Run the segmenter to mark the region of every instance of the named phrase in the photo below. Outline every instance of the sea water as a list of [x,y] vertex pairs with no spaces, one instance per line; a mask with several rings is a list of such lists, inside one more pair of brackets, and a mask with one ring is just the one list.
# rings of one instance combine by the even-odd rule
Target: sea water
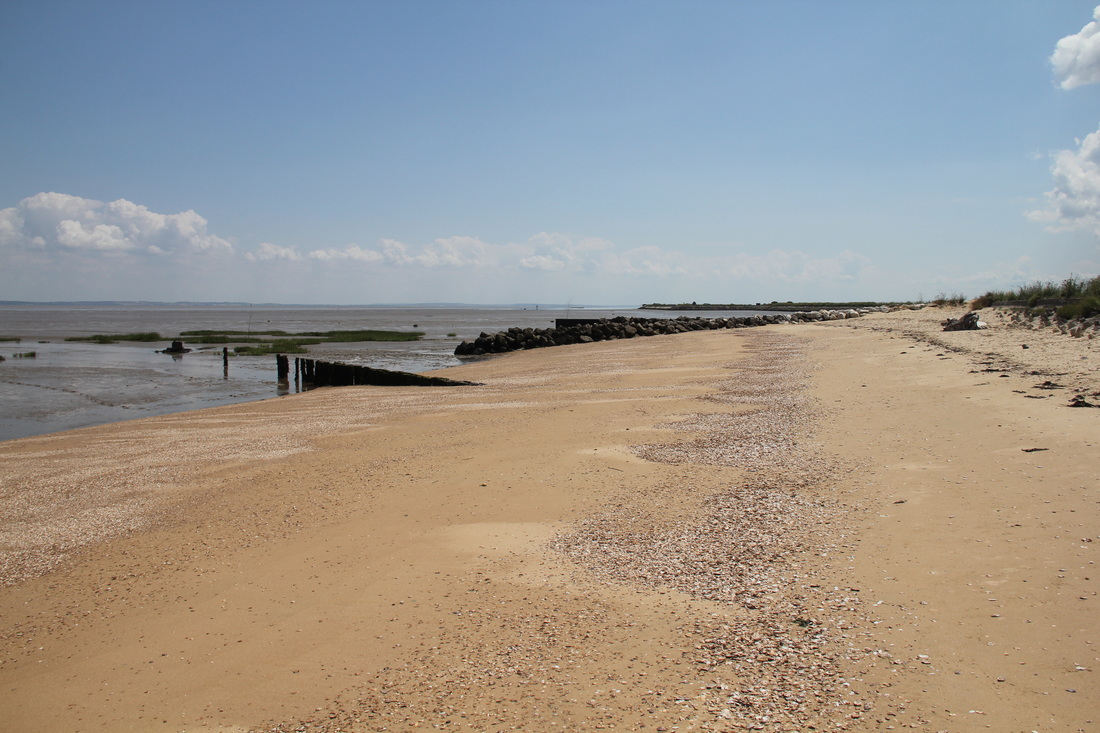
[[[287,392],[277,384],[275,356],[230,356],[228,371],[223,366],[222,347],[185,344],[193,350],[181,356],[159,353],[184,331],[213,330],[298,332],[370,329],[423,332],[419,341],[343,343],[308,346],[310,357],[415,373],[443,369],[463,362],[452,353],[460,342],[513,327],[552,328],[557,318],[664,317],[679,315],[626,307],[363,306],[349,307],[321,306],[159,305],[137,304],[113,305],[0,305],[0,336],[20,339],[0,342],[0,441],[141,417],[160,415],[218,405],[279,397]],[[157,331],[163,342],[98,344],[65,340],[70,337]],[[744,315],[740,312],[689,312],[692,317]],[[35,358],[19,358],[15,354],[35,352]]]

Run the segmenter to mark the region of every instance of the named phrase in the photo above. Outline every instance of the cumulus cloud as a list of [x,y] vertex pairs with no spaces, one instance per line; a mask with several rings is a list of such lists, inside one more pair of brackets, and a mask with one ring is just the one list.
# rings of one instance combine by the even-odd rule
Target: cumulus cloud
[[598,260],[599,269],[610,274],[625,275],[666,276],[674,275],[705,274],[712,269],[707,261],[687,257],[680,253],[653,246],[644,246],[621,251],[602,251]]
[[[433,271],[467,270],[481,274],[534,273],[605,277],[687,278],[700,281],[723,280],[743,280],[784,283],[833,282],[851,282],[866,274],[872,263],[865,256],[849,251],[826,257],[815,257],[796,251],[775,250],[763,253],[743,252],[705,257],[653,246],[622,248],[612,242],[598,238],[579,238],[560,233],[541,232],[520,243],[493,244],[468,235],[441,238],[424,245],[412,245],[388,238],[372,248],[354,244],[339,248],[316,249],[304,254],[305,258],[320,262],[358,264],[380,268]],[[262,251],[248,258],[254,260],[295,259],[297,251],[263,244]]]
[[555,271],[560,271],[564,269],[566,263],[547,255],[531,255],[520,259],[519,263],[521,267],[532,270]]
[[1028,216],[1036,221],[1049,222],[1051,230],[1086,229],[1100,236],[1100,128],[1081,141],[1077,150],[1063,150],[1056,154],[1052,172],[1055,184],[1054,189],[1046,193],[1047,205],[1045,209],[1029,212]]
[[855,281],[872,266],[871,260],[863,255],[847,250],[830,257],[817,257],[798,251],[773,250],[762,254],[744,253],[733,259],[725,270],[730,276],[753,281],[791,283],[830,282]]
[[1094,11],[1094,21],[1087,24],[1078,33],[1065,37],[1058,41],[1051,60],[1055,76],[1061,87],[1068,90],[1078,86],[1100,82],[1100,21],[1100,5]]
[[596,254],[614,249],[614,244],[603,239],[590,237],[576,239],[566,234],[541,232],[527,239],[521,248],[531,253],[521,260],[520,265],[529,269],[552,270],[585,271],[600,261]]
[[311,251],[306,255],[311,259],[322,261],[345,261],[378,262],[384,260],[384,255],[376,251],[360,247],[356,245],[351,245],[342,249],[332,248]]
[[304,258],[295,248],[279,246],[268,242],[264,242],[259,245],[256,252],[250,252],[245,255],[246,259],[252,262],[271,261],[300,261]]
[[232,243],[207,232],[207,221],[192,210],[170,215],[154,213],[145,207],[123,199],[108,203],[65,194],[44,192],[24,199],[16,206],[0,210],[0,247],[42,251],[64,251],[109,254],[125,253],[159,255],[181,252],[232,252]]
[[416,247],[393,239],[385,239],[375,248],[353,244],[340,248],[328,248],[312,250],[305,255],[312,260],[332,262],[353,261],[399,267],[434,269],[491,268],[507,265],[516,259],[515,255],[523,249],[511,244],[497,245],[487,243],[475,237],[463,236],[455,236],[437,239],[426,245]]

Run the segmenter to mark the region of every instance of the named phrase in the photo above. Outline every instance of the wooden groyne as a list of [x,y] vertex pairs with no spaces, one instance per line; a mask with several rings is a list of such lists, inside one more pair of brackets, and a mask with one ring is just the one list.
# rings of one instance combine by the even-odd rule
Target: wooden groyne
[[[477,386],[480,383],[427,376],[413,373],[381,369],[357,365],[303,358],[295,358],[294,363],[295,380],[300,380],[304,388],[330,386]],[[289,381],[289,364],[285,356],[277,355],[277,364],[280,381]]]

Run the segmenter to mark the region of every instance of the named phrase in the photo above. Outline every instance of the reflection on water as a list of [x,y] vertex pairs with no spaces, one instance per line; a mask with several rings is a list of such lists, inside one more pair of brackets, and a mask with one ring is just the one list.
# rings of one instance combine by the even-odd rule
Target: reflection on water
[[276,396],[271,370],[257,359],[235,359],[227,376],[219,350],[172,356],[155,352],[150,346],[55,343],[35,343],[36,359],[8,359],[0,365],[0,440],[82,426]]

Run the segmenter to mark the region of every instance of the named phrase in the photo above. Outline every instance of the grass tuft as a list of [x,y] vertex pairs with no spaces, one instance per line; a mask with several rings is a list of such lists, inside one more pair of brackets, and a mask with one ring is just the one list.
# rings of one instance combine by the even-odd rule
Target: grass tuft
[[116,343],[120,341],[145,342],[165,341],[157,332],[138,332],[140,333],[118,334],[98,334],[90,336],[72,337],[67,337],[65,341],[82,342],[89,342],[103,344],[107,344]]
[[949,294],[950,295],[940,292],[932,302],[938,306],[943,306],[947,305],[956,306],[961,306],[967,301],[963,294],[956,292]]
[[[1041,301],[1052,300],[1072,300],[1077,302],[1064,305],[1061,308],[1068,308],[1067,312],[1076,312],[1078,306],[1082,314],[1094,314],[1098,312],[1095,307],[1096,299],[1100,299],[1100,276],[1087,279],[1076,276],[1071,276],[1058,283],[1051,281],[1039,281],[1022,286],[1014,290],[1000,291],[990,291],[973,300],[973,308],[978,309],[996,304],[1015,303],[1025,303],[1030,309],[1040,305]],[[1088,317],[1088,315],[1077,315],[1071,317]]]

